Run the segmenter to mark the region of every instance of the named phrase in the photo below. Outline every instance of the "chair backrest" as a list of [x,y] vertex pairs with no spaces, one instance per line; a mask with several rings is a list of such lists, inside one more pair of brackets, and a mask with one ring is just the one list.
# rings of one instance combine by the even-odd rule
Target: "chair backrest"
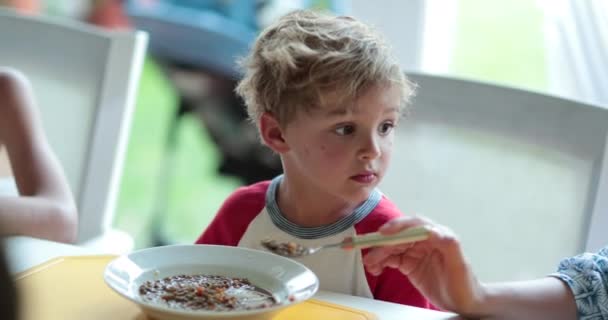
[[81,23],[44,17],[24,16],[9,10],[0,9],[0,64],[17,68],[26,74],[31,81],[41,114],[45,132],[64,169],[77,202],[79,213],[79,243],[100,235],[110,226],[114,210],[136,91],[145,52],[147,37],[145,33],[108,31]]
[[606,138],[608,130],[608,109],[569,100],[505,87],[431,75],[410,74],[410,78],[418,85],[411,115],[403,121],[397,132],[392,164],[380,188],[406,213],[419,213],[450,227],[460,236],[465,251],[482,280],[514,280],[546,275],[554,271],[560,259],[608,244],[608,182],[606,162]]

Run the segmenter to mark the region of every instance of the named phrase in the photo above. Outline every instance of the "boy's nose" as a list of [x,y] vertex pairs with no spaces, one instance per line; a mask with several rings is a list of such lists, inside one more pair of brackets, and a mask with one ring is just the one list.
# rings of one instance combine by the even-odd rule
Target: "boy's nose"
[[369,160],[374,159],[380,157],[381,153],[380,142],[378,138],[373,136],[364,138],[362,146],[359,153],[359,158],[362,160]]

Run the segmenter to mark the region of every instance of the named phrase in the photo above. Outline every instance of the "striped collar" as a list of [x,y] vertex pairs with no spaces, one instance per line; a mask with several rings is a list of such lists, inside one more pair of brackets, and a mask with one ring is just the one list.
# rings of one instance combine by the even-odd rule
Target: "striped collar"
[[377,188],[373,190],[367,200],[355,209],[353,213],[331,224],[315,227],[302,227],[288,220],[281,212],[276,201],[276,195],[278,187],[283,179],[283,175],[279,175],[273,179],[266,192],[266,208],[274,225],[283,231],[293,236],[303,239],[316,239],[330,236],[341,232],[351,227],[366,217],[378,204],[383,196]]

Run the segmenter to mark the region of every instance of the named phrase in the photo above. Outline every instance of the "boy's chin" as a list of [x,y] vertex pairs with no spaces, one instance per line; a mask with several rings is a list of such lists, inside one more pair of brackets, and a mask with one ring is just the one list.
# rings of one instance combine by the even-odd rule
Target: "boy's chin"
[[375,188],[375,186],[369,186],[365,187],[362,187],[352,191],[345,195],[345,198],[347,198],[349,202],[356,203],[360,203],[365,201],[368,199],[372,192]]

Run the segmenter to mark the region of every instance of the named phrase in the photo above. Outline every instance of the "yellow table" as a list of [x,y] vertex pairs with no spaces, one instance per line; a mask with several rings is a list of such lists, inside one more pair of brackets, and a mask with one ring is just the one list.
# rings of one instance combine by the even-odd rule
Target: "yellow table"
[[[56,258],[22,273],[16,276],[16,283],[20,293],[22,319],[27,320],[78,320],[82,319],[93,320],[120,319],[143,320],[148,318],[140,311],[137,305],[111,290],[105,283],[103,279],[103,273],[106,266],[115,256],[73,256]],[[343,320],[369,320],[376,319],[375,314],[313,299],[311,299],[287,309],[276,316],[272,320],[322,319]]]
[[[49,295],[48,286],[53,290],[58,290],[62,283],[55,278],[34,286],[30,281],[40,275],[35,276],[32,272],[50,264],[52,259],[59,257],[69,260],[66,256],[76,256],[82,259],[83,255],[97,254],[90,249],[73,245],[69,245],[30,237],[18,236],[5,239],[10,269],[13,275],[20,278],[16,281],[20,288],[26,288],[23,293],[24,309],[23,320],[36,319],[57,319],[62,317],[54,314],[56,306],[49,306],[48,303],[53,301]],[[414,307],[377,300],[321,290],[316,294],[311,302],[319,301],[319,306],[325,302],[333,306],[337,305],[354,310],[361,310],[374,315],[380,320],[403,320],[407,319],[426,320],[458,320],[463,319],[453,314]],[[120,304],[122,319],[141,320],[145,319],[136,306],[123,299],[108,288],[103,284],[102,273],[103,268],[99,268],[97,273],[87,276],[95,280],[96,286],[85,287],[85,282],[76,284],[84,287],[90,291],[99,291],[107,293],[106,299],[118,300]],[[76,296],[76,301],[81,301],[80,304],[72,302],[68,305],[71,310],[72,318],[67,315],[63,319],[88,319],[93,313],[83,308],[83,302],[93,298],[83,294],[83,296]],[[101,310],[97,313],[103,316],[104,310]],[[326,320],[321,317],[313,320]],[[80,269],[74,273],[81,273]],[[92,302],[98,303],[99,299]],[[115,319],[111,317],[107,319]]]

